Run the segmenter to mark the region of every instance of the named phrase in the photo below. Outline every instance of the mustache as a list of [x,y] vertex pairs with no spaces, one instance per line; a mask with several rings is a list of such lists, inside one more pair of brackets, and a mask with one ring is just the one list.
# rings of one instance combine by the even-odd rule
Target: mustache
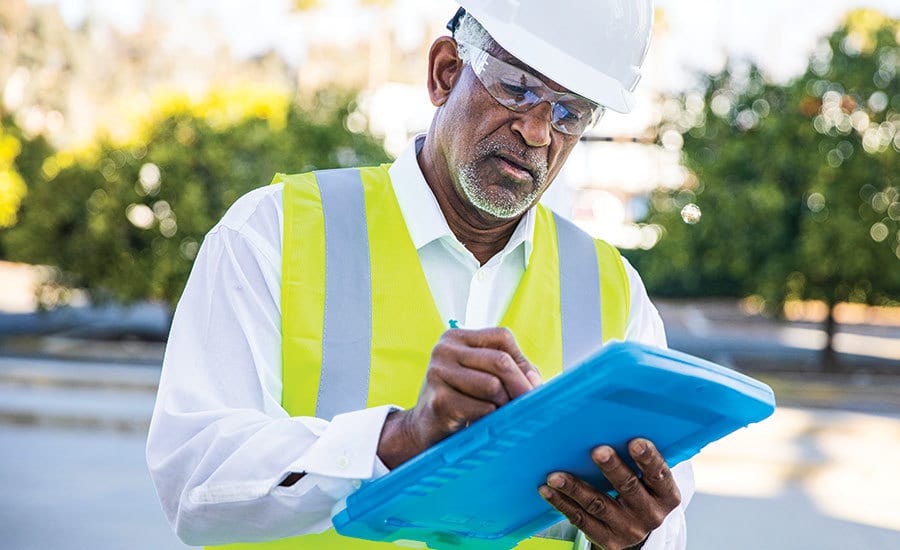
[[542,181],[546,178],[548,171],[548,165],[546,157],[542,155],[536,150],[522,147],[522,145],[513,141],[502,138],[494,137],[485,140],[478,144],[477,149],[478,158],[481,160],[494,156],[508,156],[514,159],[520,160],[527,164],[527,169],[532,173],[532,177],[537,181]]

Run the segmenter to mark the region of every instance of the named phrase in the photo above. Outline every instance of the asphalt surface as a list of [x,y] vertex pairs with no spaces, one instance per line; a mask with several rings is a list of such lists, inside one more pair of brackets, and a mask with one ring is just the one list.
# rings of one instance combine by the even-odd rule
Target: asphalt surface
[[[160,549],[184,547],[171,531],[160,510],[144,464],[143,449],[159,371],[153,367],[118,364],[6,358],[0,358],[0,464],[5,489],[0,494],[0,533],[4,533],[2,548],[19,549],[58,548],[115,549],[127,547]],[[689,548],[702,550],[767,548],[774,549],[900,548],[900,478],[891,466],[900,462],[900,412],[865,413],[831,409],[783,406],[769,419],[707,447],[694,461],[698,491],[689,509]]]
[[0,548],[12,550],[65,549],[78,550],[157,550],[186,548],[171,531],[156,498],[144,461],[145,434],[140,432],[128,433],[93,429],[0,425],[0,469],[4,489],[0,495]]
[[[887,326],[844,326],[841,361],[855,369],[855,374],[825,375],[816,372],[818,326],[807,323],[778,324],[717,303],[700,306],[662,303],[659,308],[666,322],[671,346],[749,372],[773,386],[781,406],[772,418],[707,447],[694,461],[698,491],[689,509],[689,548],[698,550],[767,548],[776,549],[900,548],[900,476],[894,470],[900,456],[900,328]],[[168,317],[163,307],[143,304],[135,308],[73,309],[41,314],[0,315],[0,475],[4,489],[0,494],[0,548],[172,549],[185,547],[172,533],[160,509],[144,463],[144,442],[155,395]]]

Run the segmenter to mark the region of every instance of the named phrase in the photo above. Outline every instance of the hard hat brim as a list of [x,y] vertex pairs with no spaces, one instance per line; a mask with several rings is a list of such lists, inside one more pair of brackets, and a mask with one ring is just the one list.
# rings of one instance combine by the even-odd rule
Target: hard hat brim
[[[476,8],[468,10],[499,45],[522,62],[569,90],[593,101],[607,108],[620,113],[628,113],[633,109],[635,102],[633,93],[625,89],[619,81],[561,50],[555,46],[530,33],[524,32],[522,28],[496,18]],[[639,72],[635,67],[634,84],[641,78]]]

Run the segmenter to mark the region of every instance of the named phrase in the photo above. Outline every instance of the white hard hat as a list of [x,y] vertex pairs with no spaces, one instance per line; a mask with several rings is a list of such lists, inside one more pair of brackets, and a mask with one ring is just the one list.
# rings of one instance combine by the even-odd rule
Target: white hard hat
[[477,20],[498,44],[521,61],[568,89],[615,111],[627,114],[634,106],[633,92],[641,76],[640,68],[649,46],[653,20],[653,0],[456,0],[459,4]]

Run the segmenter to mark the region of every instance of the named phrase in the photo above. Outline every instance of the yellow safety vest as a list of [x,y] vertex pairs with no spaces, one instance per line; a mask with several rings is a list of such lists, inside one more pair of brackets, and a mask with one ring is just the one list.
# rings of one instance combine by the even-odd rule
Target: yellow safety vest
[[[282,289],[282,404],[290,415],[330,418],[344,411],[389,404],[410,408],[415,406],[432,349],[447,328],[447,321],[440,317],[392,188],[387,165],[376,167],[276,176],[273,183],[283,182],[284,226]],[[597,347],[610,338],[623,339],[630,301],[628,282],[619,252],[607,243],[591,238],[538,204],[532,257],[500,325],[510,328],[525,355],[548,380]],[[232,550],[371,549],[399,548],[392,544],[342,537],[332,529],[325,532],[262,543],[231,544],[224,547]],[[517,549],[572,549],[573,542],[533,537],[518,544]],[[337,362],[345,369],[350,356],[368,355],[369,361],[354,361],[352,367],[360,372],[348,381],[328,365]],[[594,272],[596,285],[583,285],[585,266]],[[569,260],[560,263],[565,254],[580,261],[580,267],[568,269]],[[570,341],[582,340],[579,350],[563,341],[563,333],[571,334]],[[354,392],[360,402],[352,403]],[[576,308],[582,313],[565,313]]]

